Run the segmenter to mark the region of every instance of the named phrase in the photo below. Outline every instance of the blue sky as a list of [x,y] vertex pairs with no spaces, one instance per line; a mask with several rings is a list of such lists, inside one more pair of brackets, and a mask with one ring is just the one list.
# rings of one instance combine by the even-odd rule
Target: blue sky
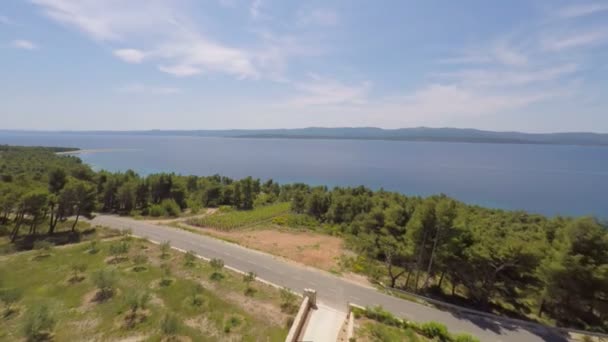
[[455,127],[539,132],[554,131],[608,131],[608,1],[511,0],[507,1],[468,0],[384,1],[349,0],[339,1],[230,0],[2,0],[0,14],[0,129],[194,129],[303,127],[310,126],[372,126],[390,128],[418,126]]

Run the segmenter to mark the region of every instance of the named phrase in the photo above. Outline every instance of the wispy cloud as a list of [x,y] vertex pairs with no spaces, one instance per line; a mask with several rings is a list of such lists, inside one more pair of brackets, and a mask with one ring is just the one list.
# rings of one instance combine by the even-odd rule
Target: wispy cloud
[[564,18],[573,18],[585,16],[595,14],[601,12],[608,11],[608,3],[596,3],[578,4],[561,8],[557,12],[557,16]]
[[371,83],[367,81],[358,84],[350,85],[345,84],[337,80],[320,76],[315,74],[310,74],[308,80],[304,82],[298,82],[293,85],[300,94],[291,98],[287,101],[286,105],[299,107],[304,106],[339,105],[353,105],[362,104],[368,101],[368,94],[371,87]]
[[2,15],[0,15],[0,24],[7,25],[12,25],[13,23],[13,21],[6,16]]
[[495,63],[510,66],[523,66],[528,64],[528,56],[518,48],[509,43],[509,41],[503,39],[499,39],[483,46],[470,47],[465,49],[455,56],[446,57],[439,60],[439,63],[444,64],[482,64]]
[[436,74],[437,77],[455,82],[461,84],[478,87],[494,87],[519,86],[555,80],[563,76],[576,72],[579,68],[577,64],[573,63],[566,64],[549,67],[533,68],[525,70],[520,69],[514,70],[478,69],[466,69],[450,72]]
[[250,5],[249,8],[249,13],[251,18],[255,20],[264,18],[267,16],[263,14],[261,9],[263,4],[262,0],[253,0]]
[[135,49],[120,49],[112,51],[114,52],[112,53],[117,57],[129,63],[140,63],[144,60],[145,56],[145,53],[139,50]]
[[543,47],[547,50],[554,51],[560,51],[573,48],[577,48],[596,45],[608,41],[608,29],[601,29],[599,30],[588,31],[571,34],[558,35],[556,34],[550,37],[545,38],[542,43]]
[[297,23],[300,25],[305,26],[313,25],[318,26],[334,26],[338,24],[339,20],[338,14],[333,10],[321,8],[311,10],[307,10],[301,9],[298,13]]
[[142,84],[143,83],[130,83],[119,87],[115,89],[120,93],[137,94],[148,94],[163,95],[176,94],[181,92],[181,89],[176,87],[154,86]]
[[17,39],[12,42],[12,46],[18,49],[29,50],[34,50],[38,49],[38,46],[34,43],[28,40],[21,39]]
[[[240,79],[247,78],[275,77],[279,68],[283,68],[288,57],[293,55],[294,51],[283,51],[285,46],[269,40],[262,39],[240,47],[221,42],[202,31],[186,10],[179,7],[179,2],[165,0],[153,1],[135,0],[127,2],[120,1],[66,0],[30,0],[41,7],[46,15],[53,20],[66,26],[76,28],[93,39],[107,43],[111,46],[115,44],[126,48],[115,49],[113,53],[116,57],[130,63],[155,62],[159,70],[175,76],[183,77],[216,72],[232,75]],[[252,4],[252,15],[261,16],[261,0],[255,0]],[[266,63],[270,58],[274,63]]]

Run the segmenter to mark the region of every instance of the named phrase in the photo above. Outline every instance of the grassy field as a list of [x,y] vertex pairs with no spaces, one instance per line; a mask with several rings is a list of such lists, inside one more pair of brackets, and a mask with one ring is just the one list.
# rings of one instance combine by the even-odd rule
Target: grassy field
[[[67,244],[106,238],[117,236],[121,233],[118,231],[99,226],[92,227],[88,222],[83,221],[79,221],[74,232],[70,231],[73,221],[69,220],[64,222],[58,222],[56,229],[55,234],[48,236],[46,231],[47,227],[43,225],[40,226],[38,235],[34,236],[28,235],[20,235],[14,243],[10,243],[9,231],[14,227],[11,225],[0,226],[0,255],[10,254],[16,252],[30,250],[42,242],[47,242],[53,245],[63,245]],[[23,229],[24,233],[27,230]]]
[[[49,332],[56,341],[101,340],[144,340],[159,341],[168,339],[200,341],[283,341],[298,303],[296,298],[287,298],[281,291],[261,283],[244,281],[243,276],[209,264],[193,257],[137,239],[125,237],[113,241],[86,243],[0,256],[0,294],[18,290],[20,294],[15,304],[0,306],[0,341],[22,340],[28,327],[43,325],[45,314],[34,314],[36,308],[47,307],[53,325],[38,338]],[[113,282],[109,291],[100,278],[106,277],[106,285]]]
[[214,214],[198,219],[193,219],[188,221],[189,224],[202,227],[210,227],[222,230],[231,230],[239,228],[251,226],[262,223],[269,222],[274,218],[280,215],[287,213],[290,209],[290,203],[284,202],[260,207],[247,211],[231,210],[221,210]]

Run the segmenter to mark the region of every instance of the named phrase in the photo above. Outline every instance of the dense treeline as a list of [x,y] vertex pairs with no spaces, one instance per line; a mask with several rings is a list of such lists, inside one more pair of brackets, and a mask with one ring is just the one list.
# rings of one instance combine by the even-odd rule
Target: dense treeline
[[411,290],[438,294],[454,299],[457,288],[469,300],[485,309],[491,309],[491,305],[510,308],[514,313],[530,316],[547,315],[561,324],[586,328],[593,327],[608,328],[608,233],[606,227],[593,218],[549,218],[539,215],[490,209],[467,205],[442,195],[425,198],[409,197],[380,190],[375,192],[363,187],[329,189],[322,187],[304,189],[294,194],[291,207],[295,212],[308,214],[332,226],[348,238],[351,246],[363,255],[382,262],[390,286]]
[[236,180],[216,175],[207,177],[155,174],[143,177],[132,171],[122,173],[94,172],[76,157],[55,155],[53,148],[12,148],[2,147],[0,151],[0,223],[13,242],[23,236],[24,227],[29,228],[27,236],[34,236],[44,229],[44,234],[54,234],[56,223],[75,216],[74,226],[80,216],[89,216],[94,210],[132,215],[175,216],[186,210],[194,212],[203,207],[230,206],[243,210],[278,202],[290,202],[294,214],[312,218],[327,232],[341,235],[365,262],[360,270],[380,279],[393,287],[441,296],[450,300],[462,300],[488,310],[501,308],[520,315],[547,317],[559,324],[608,330],[608,235],[606,227],[593,218],[552,218],[521,212],[512,212],[467,205],[442,195],[425,198],[411,197],[384,191],[372,191],[364,187],[342,188],[311,187],[304,184],[279,185],[271,180],[264,182],[251,178]]

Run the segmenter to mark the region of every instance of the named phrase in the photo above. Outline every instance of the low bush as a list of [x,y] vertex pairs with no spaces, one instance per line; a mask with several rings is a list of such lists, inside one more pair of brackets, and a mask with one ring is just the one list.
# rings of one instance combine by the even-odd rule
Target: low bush
[[10,289],[0,289],[0,301],[4,304],[5,308],[4,313],[4,317],[8,317],[14,312],[13,305],[18,302],[19,302],[22,297],[22,290],[18,288],[12,288]]
[[420,332],[425,336],[429,338],[436,339],[443,342],[447,342],[451,341],[451,336],[448,331],[446,326],[440,323],[430,321],[432,322],[423,323],[420,327]]
[[148,211],[149,215],[153,217],[159,217],[166,216],[166,212],[164,208],[160,205],[156,204],[150,207]]
[[166,199],[161,202],[162,209],[163,208],[166,215],[168,216],[172,216],[176,217],[177,215],[178,217],[181,212],[181,208],[180,207],[175,200],[171,199]]
[[114,294],[115,287],[117,282],[117,277],[115,269],[101,269],[93,274],[92,280],[98,291],[96,299],[102,301],[106,300],[112,297]]
[[42,341],[51,339],[51,338],[56,321],[51,312],[50,308],[46,305],[35,305],[29,310],[25,320],[24,329],[24,333],[28,341]]
[[51,250],[54,246],[51,242],[44,240],[38,240],[33,243],[33,249],[38,250],[42,250],[47,251]]
[[163,318],[161,321],[161,330],[164,335],[169,335],[167,336],[176,335],[179,331],[179,318],[175,315],[171,313],[167,313]]

